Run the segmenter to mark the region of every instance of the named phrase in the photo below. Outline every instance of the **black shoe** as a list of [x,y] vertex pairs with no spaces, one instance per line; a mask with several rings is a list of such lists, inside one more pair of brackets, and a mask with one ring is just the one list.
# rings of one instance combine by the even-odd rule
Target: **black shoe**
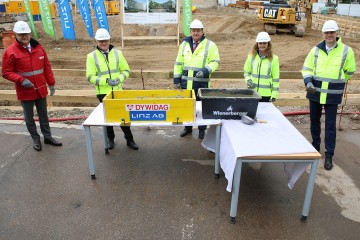
[[128,141],[127,142],[127,147],[128,145],[131,149],[135,150],[138,150],[139,149],[136,143],[132,140]]
[[37,151],[41,151],[42,150],[42,146],[40,140],[33,140],[33,148]]
[[332,157],[328,156],[325,158],[324,168],[329,171],[330,170],[333,168]]
[[114,147],[114,140],[109,140],[108,149],[113,149]]
[[48,139],[44,139],[44,143],[47,144],[49,144],[55,146],[62,146],[62,143],[52,138],[46,138]]
[[199,130],[199,136],[198,134],[199,139],[204,139],[205,134],[205,130]]
[[186,128],[180,133],[180,137],[184,137],[191,133],[192,133],[192,129]]

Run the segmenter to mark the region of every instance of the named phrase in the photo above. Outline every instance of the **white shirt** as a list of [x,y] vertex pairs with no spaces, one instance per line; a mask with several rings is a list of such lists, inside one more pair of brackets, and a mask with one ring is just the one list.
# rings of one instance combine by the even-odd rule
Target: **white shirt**
[[333,47],[329,47],[326,45],[325,44],[326,48],[327,53],[328,53],[337,46],[337,42]]
[[30,42],[26,47],[24,45],[24,49],[25,48],[31,53],[31,47]]

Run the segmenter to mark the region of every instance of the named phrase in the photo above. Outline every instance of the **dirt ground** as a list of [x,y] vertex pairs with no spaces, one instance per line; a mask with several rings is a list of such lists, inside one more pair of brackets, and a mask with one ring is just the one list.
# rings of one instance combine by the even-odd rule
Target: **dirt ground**
[[[257,33],[263,30],[263,25],[256,20],[255,10],[221,7],[208,9],[198,9],[193,18],[197,18],[204,22],[206,37],[215,42],[219,49],[221,61],[218,71],[241,71],[247,55],[254,43]],[[172,70],[178,49],[177,45],[175,40],[161,41],[157,40],[145,41],[125,41],[125,47],[121,48],[120,16],[109,16],[110,33],[112,37],[111,41],[117,48],[122,50],[132,70]],[[92,51],[95,46],[95,41],[90,38],[79,15],[74,18],[77,41],[63,40],[59,20],[54,21],[57,37],[56,41],[45,35],[42,29],[41,22],[36,22],[36,28],[38,32],[40,42],[44,45],[54,69],[85,69],[86,54]],[[322,40],[321,32],[317,30],[307,29],[305,36],[301,38],[297,37],[290,33],[284,32],[271,36],[272,40],[274,53],[279,56],[281,71],[300,71],[305,58],[312,47]],[[149,26],[125,25],[125,35],[137,35],[141,36],[152,35],[176,35],[178,29],[173,25],[153,25]],[[94,89],[83,77],[57,77],[56,89]],[[342,41],[352,47],[355,53],[358,71],[360,68],[360,40],[346,37]],[[171,85],[172,79],[146,79],[147,89],[162,88]],[[280,93],[304,91],[302,83],[297,84],[286,84],[280,85]],[[125,82],[125,89],[142,89],[142,79],[130,79]],[[13,84],[0,78],[0,89],[14,89]],[[360,93],[360,84],[354,84],[348,88],[348,93]],[[359,112],[358,107],[345,107],[344,111],[353,112]],[[284,112],[303,108],[298,107],[283,107]],[[1,115],[6,117],[15,113],[1,110]],[[58,117],[64,114],[75,114],[62,112],[54,115]],[[11,30],[12,24],[2,26]],[[96,31],[96,22],[93,18],[93,26]],[[242,83],[237,86],[235,82],[235,87],[242,87]],[[87,114],[80,112],[74,115]],[[184,37],[180,30],[181,39]],[[4,50],[0,50],[1,55]]]

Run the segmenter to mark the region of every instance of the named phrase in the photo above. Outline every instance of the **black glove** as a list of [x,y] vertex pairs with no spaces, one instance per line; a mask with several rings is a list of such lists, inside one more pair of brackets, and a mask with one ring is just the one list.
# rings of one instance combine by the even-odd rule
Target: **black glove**
[[199,78],[203,78],[204,76],[204,72],[202,71],[198,71],[195,76],[195,77]]
[[25,88],[33,88],[34,86],[28,79],[24,79],[24,81],[20,84]]
[[276,98],[271,97],[269,100],[269,102],[275,102],[276,100]]
[[309,82],[306,84],[307,90],[310,94],[315,94],[316,91],[314,86],[312,82]]
[[255,88],[255,85],[251,79],[247,81],[247,84],[248,88],[253,89],[251,88]]
[[209,76],[209,70],[206,68],[200,68],[202,69],[198,71],[195,75],[196,78],[208,78]]
[[50,94],[50,96],[53,96],[55,92],[55,86],[53,85],[54,86],[49,86]]
[[119,85],[120,81],[117,77],[116,79],[108,79],[107,81],[108,85],[113,87]]
[[181,78],[174,78],[173,81],[174,84],[180,84],[181,82]]

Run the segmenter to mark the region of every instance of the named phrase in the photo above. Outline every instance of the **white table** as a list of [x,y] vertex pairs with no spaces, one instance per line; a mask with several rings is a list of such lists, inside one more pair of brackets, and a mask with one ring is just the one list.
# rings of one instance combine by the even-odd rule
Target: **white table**
[[[307,185],[301,220],[305,222],[308,216],[316,175],[318,163],[321,156],[306,139],[283,115],[272,103],[259,103],[257,114],[257,118],[268,122],[266,123],[256,123],[252,125],[246,125],[240,121],[232,120],[223,121],[221,132],[220,163],[228,182],[227,190],[232,192],[232,196],[230,214],[230,222],[235,224],[236,220],[237,208],[240,186],[241,171],[243,162],[278,163],[284,163],[287,172],[289,176],[289,181],[288,185],[291,189],[297,180],[305,171],[309,164],[311,164],[311,169]],[[204,144],[211,141],[205,138]],[[211,133],[206,135],[211,136]]]
[[[297,180],[305,171],[309,164],[311,164],[311,168],[306,191],[301,220],[305,222],[308,216],[316,175],[318,163],[321,156],[312,146],[282,114],[272,103],[259,103],[257,115],[258,119],[268,121],[264,124],[256,123],[253,125],[246,125],[238,120],[222,120],[202,119],[201,109],[201,105],[198,101],[196,107],[197,116],[195,122],[184,123],[175,125],[171,123],[159,123],[155,122],[149,123],[134,123],[130,126],[188,126],[211,125],[202,144],[205,148],[215,152],[215,177],[219,176],[220,163],[228,182],[227,190],[232,192],[232,196],[230,214],[230,222],[235,224],[236,220],[237,208],[240,186],[240,181],[242,166],[242,162],[280,163],[284,163],[285,167],[289,176],[289,181],[288,185],[291,189]],[[108,144],[107,139],[106,126],[120,126],[120,123],[104,123],[103,104],[99,104],[82,125],[85,131],[89,167],[91,178],[95,180],[95,172],[92,143],[91,140],[91,126],[102,126],[104,129],[104,145],[106,154]]]
[[[82,126],[85,132],[88,160],[91,179],[96,179],[95,175],[95,171],[93,151],[92,143],[91,138],[91,126],[102,126],[103,128],[104,144],[105,154],[109,154],[108,147],[108,143],[106,127],[109,126],[120,126],[120,123],[108,123],[104,121],[103,103],[100,103],[84,122]],[[215,177],[219,176],[220,165],[219,161],[220,143],[220,139],[221,127],[222,121],[215,119],[203,119],[201,111],[201,102],[196,102],[196,118],[195,122],[186,122],[179,124],[175,124],[168,122],[137,122],[131,123],[131,127],[142,126],[172,127],[175,126],[195,126],[206,125],[215,127],[216,136],[215,159]]]

